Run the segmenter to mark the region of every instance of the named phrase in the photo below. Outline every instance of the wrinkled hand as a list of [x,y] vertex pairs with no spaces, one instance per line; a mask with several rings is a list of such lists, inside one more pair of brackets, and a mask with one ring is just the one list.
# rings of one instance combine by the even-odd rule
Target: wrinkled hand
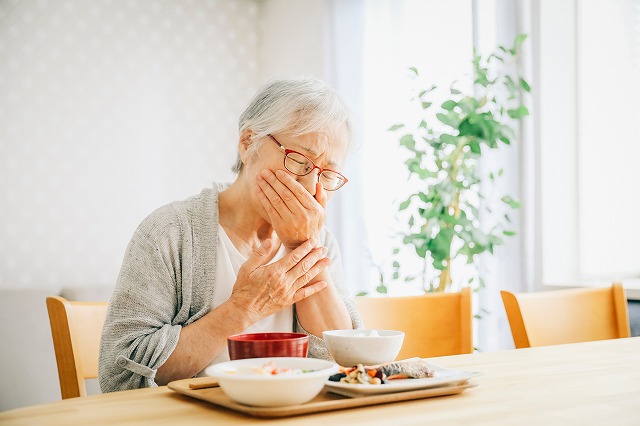
[[279,169],[275,173],[269,170],[263,170],[257,177],[257,183],[256,190],[261,203],[268,215],[272,226],[280,239],[287,249],[291,250],[297,247],[305,241],[312,238],[317,238],[326,218],[326,210],[327,196],[326,192],[320,183],[316,183],[316,196],[312,196],[304,187],[287,173]]
[[330,260],[324,257],[327,248],[317,246],[316,241],[308,240],[276,262],[266,265],[278,249],[280,244],[276,237],[265,241],[249,258],[241,267],[229,301],[242,311],[247,312],[253,323],[324,289],[327,285],[326,281],[311,282],[318,273],[329,266]]

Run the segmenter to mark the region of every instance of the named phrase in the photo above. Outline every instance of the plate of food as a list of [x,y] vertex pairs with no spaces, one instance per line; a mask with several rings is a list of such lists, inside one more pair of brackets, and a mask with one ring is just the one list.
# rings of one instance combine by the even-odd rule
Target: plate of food
[[345,396],[352,397],[401,392],[447,386],[456,386],[464,384],[470,379],[482,373],[451,369],[429,363],[421,358],[412,358],[405,360],[374,366],[364,366],[360,364],[349,368],[342,367],[340,372],[331,376],[325,384],[325,388],[331,392]]

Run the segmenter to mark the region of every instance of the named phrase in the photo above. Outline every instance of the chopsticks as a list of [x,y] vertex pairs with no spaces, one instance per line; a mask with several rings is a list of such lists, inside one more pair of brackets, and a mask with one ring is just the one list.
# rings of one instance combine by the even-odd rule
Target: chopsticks
[[210,388],[218,387],[219,383],[215,380],[210,380],[206,381],[202,381],[189,383],[189,388],[193,390],[205,389]]

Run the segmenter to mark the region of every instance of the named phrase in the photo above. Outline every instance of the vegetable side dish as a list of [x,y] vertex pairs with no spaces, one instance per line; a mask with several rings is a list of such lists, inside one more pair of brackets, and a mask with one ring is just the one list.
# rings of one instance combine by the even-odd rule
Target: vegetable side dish
[[352,384],[368,384],[375,385],[384,384],[391,380],[415,378],[424,378],[433,377],[435,373],[434,369],[424,360],[420,358],[412,358],[412,359],[376,366],[366,367],[361,364],[353,367],[346,368],[342,367],[341,372],[334,375],[329,378],[330,381]]

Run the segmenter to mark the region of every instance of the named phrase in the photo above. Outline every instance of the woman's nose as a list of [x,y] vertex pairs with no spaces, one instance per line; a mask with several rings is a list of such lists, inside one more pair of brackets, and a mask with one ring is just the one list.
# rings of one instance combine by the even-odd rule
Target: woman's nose
[[316,169],[310,173],[306,175],[302,176],[296,176],[298,182],[313,196],[315,196],[316,190],[316,184],[318,181],[318,174]]

